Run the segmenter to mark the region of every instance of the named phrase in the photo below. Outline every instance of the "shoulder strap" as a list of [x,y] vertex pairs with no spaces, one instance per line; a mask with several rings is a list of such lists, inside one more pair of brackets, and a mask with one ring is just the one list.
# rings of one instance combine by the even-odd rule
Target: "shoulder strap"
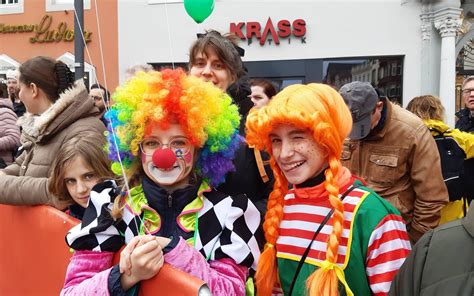
[[269,178],[265,170],[264,163],[261,154],[259,150],[255,148],[253,148],[256,161],[256,162],[260,175],[264,183],[267,183],[269,180]]
[[446,131],[442,132],[439,130],[433,127],[431,127],[428,129],[432,132],[436,132],[440,135],[438,136],[443,136],[444,138],[444,134],[450,130],[448,128]]
[[[289,291],[288,295],[291,296],[298,276],[304,262],[311,248],[313,242],[324,226],[328,221],[334,212],[334,208],[332,208],[321,223],[315,232],[310,243],[303,254],[299,262],[292,281]],[[360,184],[352,184],[341,196],[341,201],[351,192],[356,188],[357,188],[363,185]]]

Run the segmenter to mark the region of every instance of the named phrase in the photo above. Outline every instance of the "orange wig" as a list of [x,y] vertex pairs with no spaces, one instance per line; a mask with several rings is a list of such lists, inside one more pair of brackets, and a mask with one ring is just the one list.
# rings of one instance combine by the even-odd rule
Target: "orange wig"
[[[268,105],[249,114],[246,124],[247,130],[247,141],[249,145],[254,145],[257,149],[269,151],[271,158],[271,163],[275,178],[274,189],[269,197],[265,219],[263,226],[267,243],[259,261],[256,275],[257,289],[259,295],[271,295],[271,291],[277,280],[276,252],[275,246],[279,235],[279,224],[283,217],[284,196],[287,192],[288,182],[280,169],[276,164],[272,152],[269,134],[279,125],[291,125],[303,130],[310,131],[314,140],[326,153],[329,167],[325,172],[325,179],[324,186],[329,195],[331,205],[335,208],[333,218],[333,228],[327,243],[326,261],[330,264],[337,263],[339,241],[343,230],[343,205],[338,196],[339,192],[337,177],[341,166],[340,157],[344,140],[348,135],[352,127],[351,113],[338,92],[329,86],[321,84],[310,84],[306,85],[293,85],[286,88],[275,96]],[[335,270],[330,268],[320,268],[307,279],[307,286],[309,295],[326,295],[333,296],[338,294],[338,278]]]

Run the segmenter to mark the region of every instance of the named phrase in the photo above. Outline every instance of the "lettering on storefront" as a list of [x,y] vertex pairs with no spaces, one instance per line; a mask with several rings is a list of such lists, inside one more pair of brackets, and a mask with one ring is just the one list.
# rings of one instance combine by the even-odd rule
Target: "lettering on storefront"
[[281,20],[277,22],[276,27],[270,17],[269,17],[263,29],[259,22],[248,22],[230,23],[230,32],[233,33],[242,40],[247,40],[248,46],[252,43],[254,38],[258,39],[261,46],[265,45],[267,42],[270,46],[272,43],[279,45],[284,40],[291,44],[292,39],[296,38],[300,40],[301,43],[306,44],[306,22],[302,19],[297,19],[292,22],[288,20]]
[[8,25],[1,23],[0,24],[0,33],[16,33],[29,32],[33,32],[35,28],[35,25],[29,25],[25,24],[19,25]]
[[0,70],[1,72],[5,72],[9,70],[16,70],[17,67],[13,66],[0,66]]
[[[45,15],[37,25],[30,24],[10,25],[0,23],[0,33],[8,34],[14,33],[18,33],[33,32],[35,35],[29,39],[31,43],[50,43],[55,42],[57,43],[63,41],[68,42],[72,42],[74,39],[74,31],[69,29],[66,22],[60,22],[56,28],[52,28],[53,17],[50,15]],[[91,41],[91,37],[92,33],[84,30],[84,38],[87,43]]]

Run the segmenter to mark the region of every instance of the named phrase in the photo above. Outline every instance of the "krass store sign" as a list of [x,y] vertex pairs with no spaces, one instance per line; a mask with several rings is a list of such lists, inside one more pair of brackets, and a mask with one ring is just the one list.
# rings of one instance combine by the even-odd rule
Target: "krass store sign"
[[259,22],[248,22],[230,23],[230,32],[233,33],[242,40],[247,40],[248,46],[252,43],[254,37],[259,40],[260,45],[265,45],[265,43],[271,44],[273,42],[278,45],[284,40],[290,44],[292,39],[297,38],[303,43],[306,43],[306,22],[302,19],[297,19],[292,22],[288,20],[280,20],[274,25],[270,17],[269,17],[263,29]]

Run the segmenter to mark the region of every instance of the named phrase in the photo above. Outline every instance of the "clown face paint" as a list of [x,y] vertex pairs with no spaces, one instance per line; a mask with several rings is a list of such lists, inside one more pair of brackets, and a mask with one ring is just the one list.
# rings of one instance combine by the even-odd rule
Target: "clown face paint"
[[[157,184],[171,192],[177,189],[185,187],[189,182],[189,175],[192,170],[194,161],[194,154],[195,148],[189,144],[189,147],[179,148],[175,148],[178,146],[182,147],[183,143],[189,143],[183,130],[179,124],[170,124],[169,128],[164,130],[159,127],[155,127],[150,134],[146,135],[141,146],[146,142],[146,147],[142,147],[142,163],[143,169],[146,175]],[[170,149],[176,154],[176,160],[171,166],[164,168],[156,164],[156,160],[165,149]],[[170,145],[170,143],[181,143],[181,145]],[[155,155],[155,161],[153,161],[153,155]]]

